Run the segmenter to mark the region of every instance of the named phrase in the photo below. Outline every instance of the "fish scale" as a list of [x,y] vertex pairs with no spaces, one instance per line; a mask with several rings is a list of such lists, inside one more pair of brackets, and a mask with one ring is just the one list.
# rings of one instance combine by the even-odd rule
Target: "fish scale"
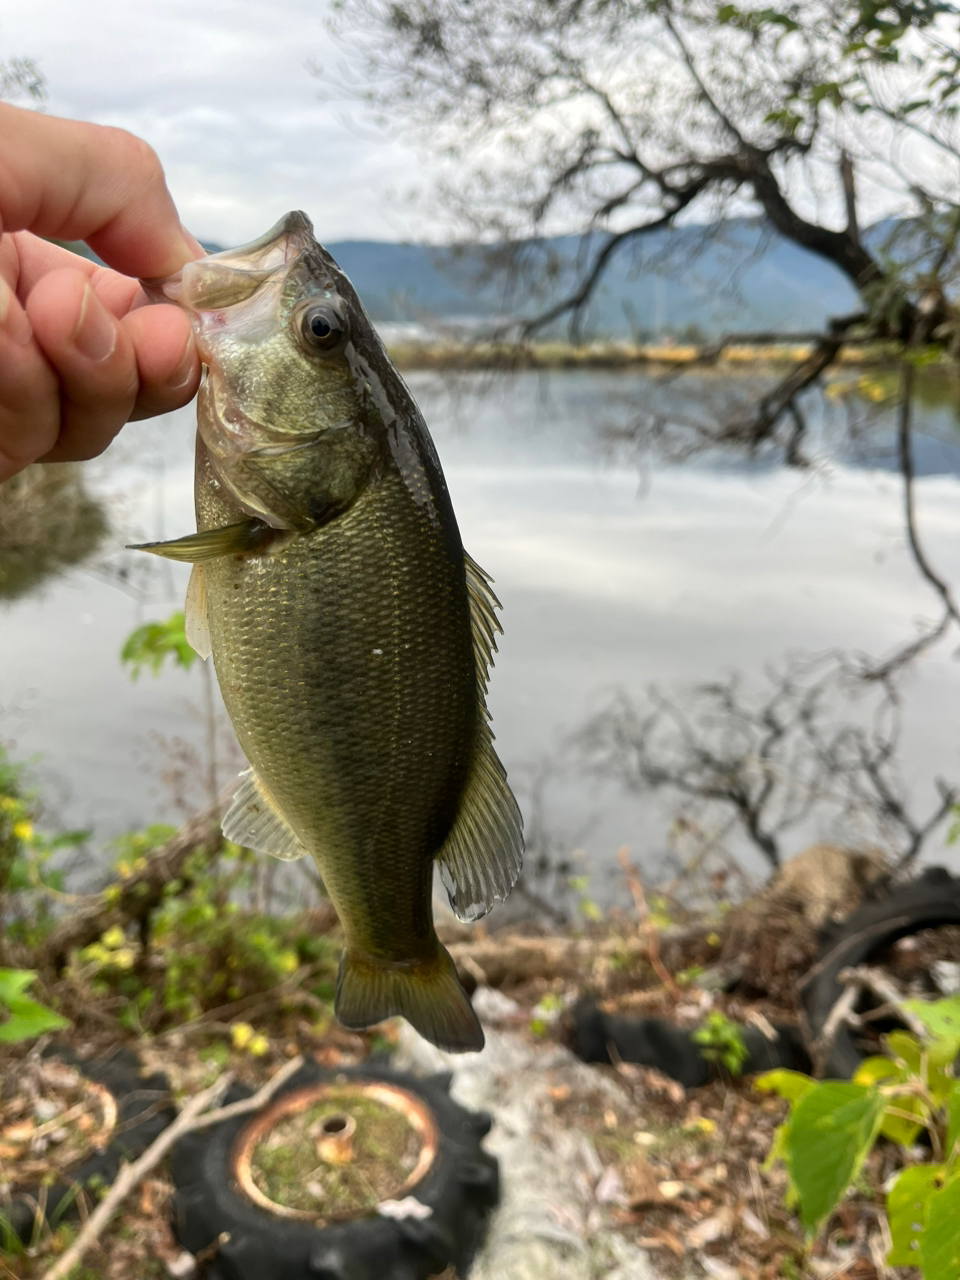
[[[289,551],[255,561],[239,557],[212,562],[206,570],[213,650],[224,701],[242,747],[302,842],[312,851],[341,917],[370,953],[403,959],[433,934],[422,881],[432,875],[431,857],[451,824],[468,763],[459,749],[475,735],[474,660],[470,645],[466,586],[451,557],[438,553],[433,528],[408,501],[401,478],[392,476],[367,490],[344,517],[291,544]],[[201,527],[218,527],[236,520],[239,511],[203,485],[198,490]],[[281,634],[289,651],[273,653],[270,667],[262,670],[263,656],[275,646]]]

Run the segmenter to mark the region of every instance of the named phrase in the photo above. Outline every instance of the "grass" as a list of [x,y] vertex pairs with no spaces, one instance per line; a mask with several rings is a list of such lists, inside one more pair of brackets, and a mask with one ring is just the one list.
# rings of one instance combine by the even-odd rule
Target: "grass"
[[[396,1197],[416,1163],[420,1145],[416,1132],[399,1111],[353,1094],[346,1088],[279,1122],[252,1152],[251,1171],[256,1185],[272,1202],[316,1215],[317,1220],[332,1221],[371,1211],[381,1200]],[[342,1165],[327,1163],[318,1155],[317,1144],[320,1128],[325,1118],[349,1114],[356,1122],[353,1159]]]

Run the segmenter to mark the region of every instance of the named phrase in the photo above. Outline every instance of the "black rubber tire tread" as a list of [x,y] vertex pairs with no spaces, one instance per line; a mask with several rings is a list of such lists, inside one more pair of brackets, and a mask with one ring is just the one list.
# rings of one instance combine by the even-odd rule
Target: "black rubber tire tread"
[[[464,1275],[484,1235],[487,1216],[499,1198],[498,1162],[481,1149],[480,1140],[490,1129],[490,1116],[465,1110],[448,1097],[449,1074],[425,1079],[368,1064],[361,1067],[332,1070],[308,1061],[275,1096],[310,1085],[338,1081],[384,1081],[413,1093],[430,1107],[440,1134],[437,1156],[430,1170],[410,1193],[433,1210],[429,1218],[398,1221],[375,1214],[325,1227],[278,1217],[245,1198],[232,1177],[231,1156],[236,1140],[254,1116],[243,1116],[183,1137],[172,1153],[171,1172],[177,1190],[174,1199],[174,1231],[182,1247],[195,1254],[210,1248],[223,1232],[230,1233],[204,1271],[205,1280],[426,1280],[452,1264]],[[251,1089],[234,1085],[224,1103],[250,1096]]]
[[[873,956],[902,937],[930,928],[960,923],[960,880],[941,867],[929,869],[915,881],[894,887],[889,898],[865,904],[825,936],[818,960],[805,979],[802,998],[808,1017],[811,1041],[815,1042],[844,988],[837,977],[843,969],[870,962]],[[845,1025],[838,1029],[825,1065],[825,1076],[847,1080],[855,1073],[864,1055],[857,1046],[851,1028]]]
[[176,1114],[167,1078],[161,1073],[144,1075],[136,1054],[128,1048],[121,1048],[106,1057],[84,1058],[65,1045],[53,1044],[44,1052],[44,1058],[53,1058],[76,1070],[89,1080],[108,1089],[117,1104],[117,1124],[109,1145],[101,1152],[95,1152],[69,1169],[70,1180],[50,1185],[43,1193],[36,1187],[14,1187],[12,1201],[0,1209],[22,1240],[28,1241],[38,1229],[36,1205],[42,1205],[46,1221],[55,1224],[63,1218],[77,1217],[85,1191],[87,1210],[96,1203],[101,1189],[113,1183],[122,1163],[136,1159],[171,1123]]

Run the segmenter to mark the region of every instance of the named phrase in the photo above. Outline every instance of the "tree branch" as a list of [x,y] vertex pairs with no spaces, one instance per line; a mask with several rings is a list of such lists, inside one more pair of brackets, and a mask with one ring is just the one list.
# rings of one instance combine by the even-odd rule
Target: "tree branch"
[[235,782],[217,805],[193,818],[163,845],[145,855],[143,867],[94,896],[56,926],[44,943],[44,956],[58,973],[64,968],[71,952],[93,943],[108,929],[116,925],[126,929],[132,921],[145,919],[162,901],[167,886],[182,875],[187,861],[202,849],[209,859],[215,857],[223,845],[220,821]]

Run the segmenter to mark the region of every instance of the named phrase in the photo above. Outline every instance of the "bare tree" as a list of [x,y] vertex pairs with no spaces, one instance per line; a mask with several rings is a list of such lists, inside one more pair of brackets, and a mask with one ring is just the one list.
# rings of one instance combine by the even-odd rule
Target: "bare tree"
[[740,830],[773,869],[782,864],[785,838],[814,820],[831,823],[834,834],[883,845],[898,871],[909,867],[956,802],[958,790],[937,778],[938,799],[929,813],[920,817],[913,811],[897,771],[897,751],[900,734],[900,694],[893,671],[865,683],[863,662],[841,654],[792,659],[782,671],[767,673],[765,688],[749,688],[739,676],[695,686],[683,694],[668,696],[654,686],[640,702],[621,695],[588,724],[578,738],[587,760],[605,776],[615,776],[633,791],[665,791],[677,799],[680,822],[707,831],[732,816]]
[[[811,353],[739,423],[722,423],[719,440],[752,448],[776,435],[794,459],[804,428],[801,396],[850,342],[936,343],[953,351],[960,339],[954,305],[960,226],[960,135],[957,128],[960,51],[957,5],[939,0],[791,0],[776,6],[684,0],[340,0],[336,28],[348,52],[360,64],[368,107],[383,120],[428,134],[434,146],[456,152],[462,173],[444,194],[462,235],[488,243],[496,262],[509,265],[530,299],[537,280],[556,293],[556,265],[549,262],[544,236],[563,230],[582,234],[574,284],[522,317],[521,338],[567,316],[574,334],[600,282],[612,270],[622,271],[653,230],[698,222],[721,234],[725,213],[756,214],[785,238],[833,263],[857,289],[862,305],[855,314],[835,318],[813,341]],[[887,236],[862,230],[871,216],[891,219]]]

